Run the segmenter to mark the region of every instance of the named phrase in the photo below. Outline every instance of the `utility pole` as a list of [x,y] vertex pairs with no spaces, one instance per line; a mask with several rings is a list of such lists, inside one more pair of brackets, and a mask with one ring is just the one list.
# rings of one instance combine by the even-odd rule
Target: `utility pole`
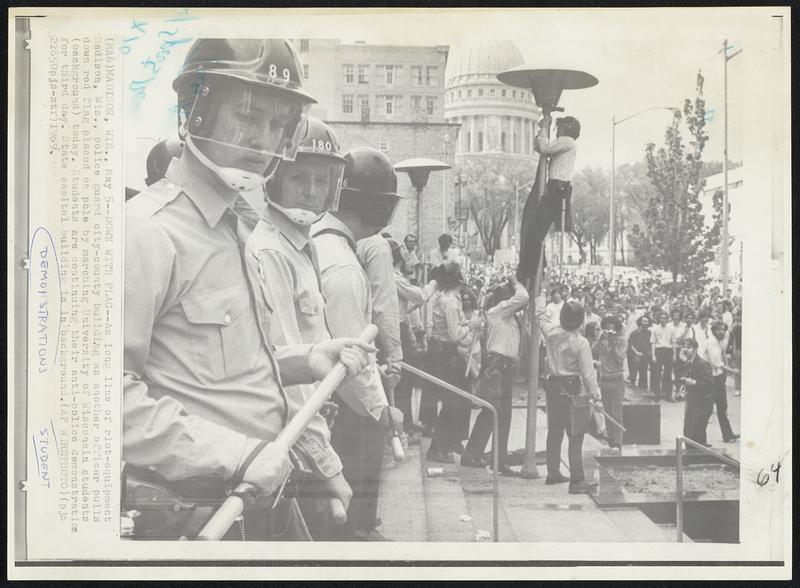
[[723,212],[722,227],[721,258],[720,264],[721,274],[721,289],[723,297],[728,288],[729,278],[729,230],[728,226],[729,222],[728,147],[728,61],[740,53],[742,49],[728,56],[728,50],[729,46],[726,38],[723,42],[724,76],[724,100],[723,104],[724,120],[723,173],[723,203],[722,208]]
[[616,119],[615,115],[612,115],[612,136],[611,161],[609,211],[609,284],[613,284],[613,278],[615,255],[615,237],[614,233],[615,227],[614,201],[615,197],[615,139]]

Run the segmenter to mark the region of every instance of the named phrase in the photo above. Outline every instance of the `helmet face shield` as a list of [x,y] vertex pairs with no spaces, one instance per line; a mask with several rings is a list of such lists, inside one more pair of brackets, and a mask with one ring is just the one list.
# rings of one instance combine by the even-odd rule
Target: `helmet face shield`
[[[203,150],[217,165],[264,172],[275,157],[286,160],[294,160],[297,148],[306,131],[305,122],[309,105],[299,100],[291,94],[267,87],[209,74],[199,90],[186,123],[186,130]],[[220,157],[229,161],[217,161]]]
[[319,215],[325,212],[338,210],[341,187],[345,164],[343,159],[305,153],[301,152],[294,162],[284,162],[280,164],[269,189],[270,199],[286,209],[297,208],[307,210]]

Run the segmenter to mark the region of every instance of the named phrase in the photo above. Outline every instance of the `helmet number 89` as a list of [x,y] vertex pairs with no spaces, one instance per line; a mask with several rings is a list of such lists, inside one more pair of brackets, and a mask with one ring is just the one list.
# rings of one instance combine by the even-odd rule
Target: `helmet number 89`
[[[277,77],[277,66],[274,64],[270,64],[268,71],[268,76],[272,78]],[[290,80],[290,70],[287,68],[283,68],[282,73],[282,77],[286,80]]]

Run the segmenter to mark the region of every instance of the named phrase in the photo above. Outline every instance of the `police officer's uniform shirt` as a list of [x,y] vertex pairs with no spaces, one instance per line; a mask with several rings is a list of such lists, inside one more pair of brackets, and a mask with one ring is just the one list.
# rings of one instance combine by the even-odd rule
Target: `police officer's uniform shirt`
[[400,362],[403,358],[400,336],[398,291],[395,281],[392,255],[390,245],[380,233],[357,241],[357,256],[367,276],[371,290],[372,302],[372,321],[379,329],[378,342],[382,351],[394,362]]
[[[194,159],[185,155],[181,160],[172,160],[165,178],[126,203],[123,459],[133,464],[154,469],[169,479],[207,475],[232,477],[243,457],[248,438],[272,440],[283,427],[287,416],[287,401],[278,376],[276,361],[262,335],[252,299],[236,231],[249,231],[231,210],[239,196]],[[287,380],[302,381],[299,370],[306,365],[309,345],[280,350]],[[324,471],[326,455],[311,456]]]
[[[326,213],[323,218],[312,226],[311,233],[318,257],[322,291],[326,301],[326,316],[331,335],[335,337],[358,337],[372,319],[372,307],[370,287],[365,273],[355,253],[355,241],[349,228],[333,215]],[[368,414],[378,421],[382,412],[388,404],[377,367],[346,381],[338,390],[338,394],[356,412],[363,415]]]
[[[259,294],[265,297],[267,305],[272,311],[265,327],[274,345],[292,345],[314,343],[331,339],[324,316],[324,300],[321,293],[313,246],[309,238],[283,214],[267,205],[263,215],[246,244],[248,264],[252,264],[258,276]],[[306,429],[307,442],[316,441],[318,446],[316,450],[329,456],[327,473],[339,473],[341,466],[337,465],[338,457],[330,446],[330,431],[324,419],[317,413]],[[316,388],[312,385],[305,384],[285,387],[294,411],[298,410],[307,400]]]
[[592,359],[591,347],[587,339],[575,331],[567,331],[550,319],[545,310],[545,297],[543,292],[534,299],[535,315],[546,343],[548,368],[551,375],[565,376],[580,375],[584,391],[593,397],[599,398],[600,392]]

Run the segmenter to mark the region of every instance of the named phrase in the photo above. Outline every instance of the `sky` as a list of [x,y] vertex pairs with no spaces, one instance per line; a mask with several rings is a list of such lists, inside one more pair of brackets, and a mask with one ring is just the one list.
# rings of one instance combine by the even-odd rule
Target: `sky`
[[[242,12],[209,13],[193,12],[197,19],[183,24],[174,39],[188,42],[171,46],[156,78],[146,86],[146,96],[135,103],[131,95],[128,104],[129,123],[137,127],[136,137],[145,137],[144,142],[175,135],[175,114],[168,109],[175,102],[171,83],[193,37],[233,35],[241,37],[336,38],[345,43],[360,41],[370,44],[403,45],[460,45],[479,38],[504,38],[514,40],[530,67],[579,69],[598,77],[599,85],[589,89],[563,92],[561,106],[583,124],[576,167],[610,167],[611,122],[652,107],[682,106],[684,98],[694,98],[697,71],[703,69],[706,110],[715,110],[707,128],[710,139],[706,148],[705,160],[721,160],[723,151],[723,71],[722,42],[727,38],[733,47],[729,54],[744,50],[728,63],[729,157],[732,162],[742,160],[743,94],[747,87],[747,51],[766,51],[769,44],[769,9],[589,9],[443,10],[382,10],[350,11],[326,9],[260,11],[264,18],[242,18]],[[672,114],[666,110],[652,110],[616,126],[616,164],[641,162],[646,142],[660,143]],[[157,50],[160,40],[153,29],[127,57],[127,79],[148,78],[142,67],[143,57]],[[128,152],[139,150],[130,134]],[[152,27],[159,19],[148,18]],[[158,13],[162,23],[167,13]]]

